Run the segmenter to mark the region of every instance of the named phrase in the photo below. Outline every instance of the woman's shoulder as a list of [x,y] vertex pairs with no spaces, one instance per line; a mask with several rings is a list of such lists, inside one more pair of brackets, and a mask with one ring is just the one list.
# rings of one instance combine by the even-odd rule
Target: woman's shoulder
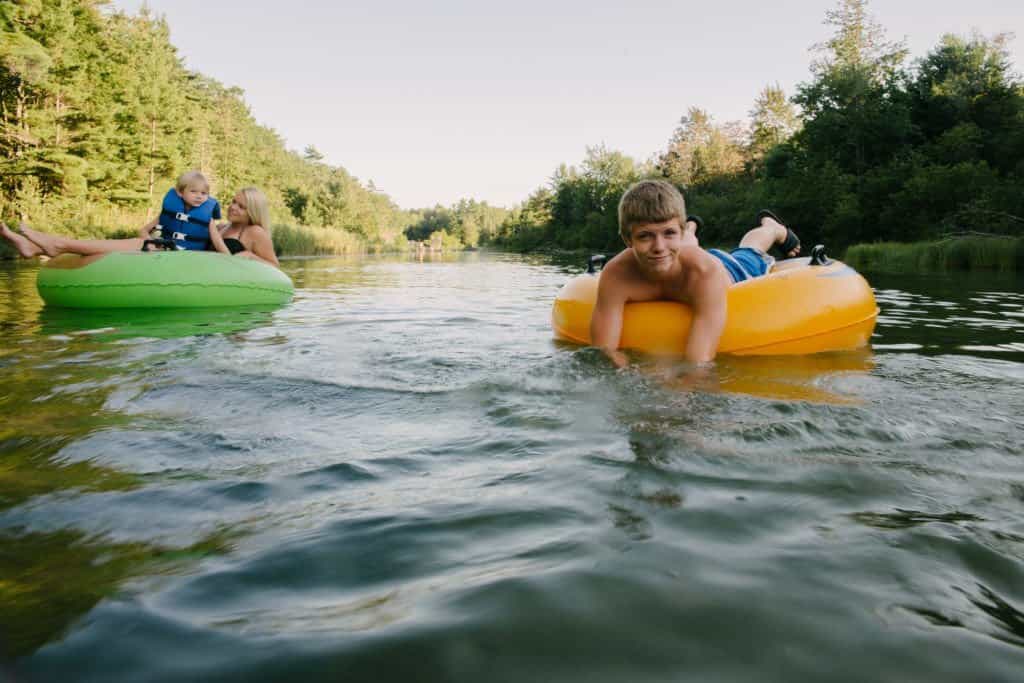
[[265,228],[261,225],[257,224],[251,224],[245,228],[246,232],[250,232],[255,235],[270,237],[270,232]]

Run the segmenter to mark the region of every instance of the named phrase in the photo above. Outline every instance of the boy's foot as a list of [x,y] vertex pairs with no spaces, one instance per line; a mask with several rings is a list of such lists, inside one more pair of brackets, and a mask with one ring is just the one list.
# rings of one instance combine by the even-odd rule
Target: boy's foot
[[777,242],[776,246],[781,254],[786,257],[794,257],[799,254],[801,244],[798,236],[779,219],[775,214],[768,210],[764,210],[758,211],[757,218],[759,225],[764,226],[777,226],[785,230],[785,238],[781,243]]
[[[699,216],[691,214],[686,216],[685,223],[687,229],[691,229],[695,233],[699,230],[704,230],[704,225],[703,221]],[[692,222],[693,227],[689,226]]]
[[43,254],[43,250],[25,237],[12,231],[5,223],[0,222],[0,236],[13,246],[22,258],[31,258],[39,256]]
[[695,215],[688,215],[685,219],[683,234],[684,244],[690,244],[693,246],[699,246],[699,239],[697,235],[698,231],[704,230],[704,224],[701,218]]
[[22,222],[18,229],[20,233],[37,246],[48,256],[52,257],[58,255],[60,251],[57,241],[60,238],[36,231],[28,227],[26,223]]

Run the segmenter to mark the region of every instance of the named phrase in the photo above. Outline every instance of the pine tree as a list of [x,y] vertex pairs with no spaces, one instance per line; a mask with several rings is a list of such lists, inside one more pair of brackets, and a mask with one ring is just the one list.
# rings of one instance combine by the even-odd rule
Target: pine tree
[[764,87],[755,100],[754,108],[750,111],[751,125],[749,152],[752,161],[759,162],[769,150],[785,142],[795,133],[799,126],[799,117],[793,104],[787,99],[781,86],[777,85]]

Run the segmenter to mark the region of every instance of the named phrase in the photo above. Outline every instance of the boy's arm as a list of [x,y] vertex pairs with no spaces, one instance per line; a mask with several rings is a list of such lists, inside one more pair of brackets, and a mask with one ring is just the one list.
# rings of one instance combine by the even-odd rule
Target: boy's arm
[[687,360],[694,363],[706,363],[715,358],[719,341],[724,330],[727,312],[727,291],[729,284],[725,279],[727,276],[719,271],[712,259],[701,251],[688,267],[692,270],[693,284],[691,290],[691,306],[693,315],[691,327],[684,354]]
[[620,278],[615,277],[614,271],[606,269],[602,272],[598,287],[597,298],[591,320],[590,328],[591,344],[598,348],[620,369],[628,364],[628,358],[618,348],[622,330],[624,306],[626,302],[625,287]]
[[150,239],[152,230],[158,225],[160,216],[158,215],[139,229],[139,236],[145,239]]
[[219,253],[230,254],[230,250],[226,247],[220,234],[220,228],[226,225],[217,223],[222,217],[220,204],[216,199],[210,198],[213,202],[213,206],[211,210],[211,219],[208,225],[208,237],[210,241],[210,246]]
[[219,228],[214,221],[211,221],[208,227],[209,238],[211,250],[224,254],[230,255],[230,251],[227,247],[224,241]]

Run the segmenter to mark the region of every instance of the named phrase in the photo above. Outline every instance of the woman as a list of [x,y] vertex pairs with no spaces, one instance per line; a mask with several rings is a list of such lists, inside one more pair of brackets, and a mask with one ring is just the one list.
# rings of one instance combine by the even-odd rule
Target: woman
[[[269,210],[267,197],[256,187],[245,187],[235,195],[228,209],[228,223],[213,227],[210,231],[210,241],[207,250],[259,260],[277,267],[279,263],[274,251],[269,229]],[[55,256],[64,253],[70,253],[88,256],[110,253],[141,250],[144,241],[143,237],[111,240],[79,240],[33,230],[22,222],[17,233],[0,221],[0,237],[6,240],[26,259],[42,255]]]
[[210,231],[210,250],[232,255],[237,255],[262,261],[278,268],[279,263],[274,250],[269,230],[270,218],[267,197],[258,189],[252,186],[238,190],[227,210],[228,222]]

